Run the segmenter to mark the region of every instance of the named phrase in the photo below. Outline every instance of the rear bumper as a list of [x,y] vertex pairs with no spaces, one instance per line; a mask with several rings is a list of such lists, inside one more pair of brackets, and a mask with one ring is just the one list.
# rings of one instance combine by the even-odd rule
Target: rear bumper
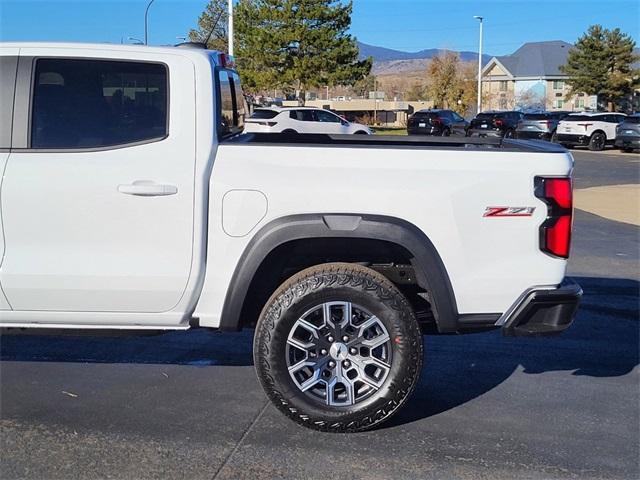
[[503,137],[505,132],[501,130],[493,129],[479,129],[471,128],[467,130],[467,136],[478,136],[483,137],[481,136],[498,137]]
[[549,140],[551,137],[551,133],[546,131],[537,131],[521,130],[517,130],[516,133],[518,139],[536,139]]
[[572,323],[578,308],[583,293],[581,287],[570,279],[565,279],[564,283],[555,288],[547,288],[543,287],[530,289],[524,292],[520,297],[500,318],[495,325],[502,328],[504,336],[538,336],[559,334],[568,328]]
[[434,135],[438,136],[442,134],[442,129],[438,127],[408,127],[406,132],[410,135]]
[[557,135],[557,142],[564,145],[581,146],[585,146],[589,144],[590,137],[585,135],[558,134]]
[[629,148],[640,149],[640,137],[634,136],[618,136],[615,141],[615,146],[621,148]]

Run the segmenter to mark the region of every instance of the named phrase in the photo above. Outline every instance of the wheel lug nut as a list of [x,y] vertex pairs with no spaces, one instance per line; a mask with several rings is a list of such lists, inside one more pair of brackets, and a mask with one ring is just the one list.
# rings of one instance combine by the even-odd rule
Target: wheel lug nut
[[349,339],[350,338],[346,335],[342,337],[343,342],[347,342]]
[[333,361],[329,361],[328,365],[330,368],[334,368],[336,365],[337,364]]
[[328,336],[327,339],[328,342],[332,343],[334,340],[335,339],[331,336]]
[[345,368],[349,368],[351,365],[350,361],[346,360],[343,363],[343,367]]
[[351,347],[349,351],[351,355],[356,355],[357,353],[357,349],[355,347]]
[[322,354],[320,355],[325,355],[327,354],[327,350],[325,349],[321,349],[320,353]]

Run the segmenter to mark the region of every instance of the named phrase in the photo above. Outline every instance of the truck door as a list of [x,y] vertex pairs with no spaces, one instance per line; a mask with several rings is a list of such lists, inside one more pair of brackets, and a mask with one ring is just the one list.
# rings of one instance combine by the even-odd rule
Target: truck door
[[0,271],[0,283],[13,310],[88,312],[162,312],[170,310],[181,298],[189,277],[192,258],[195,145],[195,111],[193,63],[183,57],[143,52],[130,54],[126,60],[117,59],[119,52],[90,50],[91,58],[82,58],[83,49],[43,48],[22,48],[19,62],[11,156],[7,162],[1,191],[2,217],[5,236],[5,256]]

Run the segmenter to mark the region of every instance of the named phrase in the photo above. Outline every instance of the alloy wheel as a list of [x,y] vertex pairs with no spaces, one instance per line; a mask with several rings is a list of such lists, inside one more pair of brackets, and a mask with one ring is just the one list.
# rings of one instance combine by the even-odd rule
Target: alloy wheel
[[299,390],[320,403],[331,406],[350,406],[364,400],[382,387],[391,369],[392,355],[392,348],[390,336],[383,323],[376,317],[363,308],[349,302],[334,301],[317,305],[303,314],[293,325],[287,339],[286,358],[289,375]]

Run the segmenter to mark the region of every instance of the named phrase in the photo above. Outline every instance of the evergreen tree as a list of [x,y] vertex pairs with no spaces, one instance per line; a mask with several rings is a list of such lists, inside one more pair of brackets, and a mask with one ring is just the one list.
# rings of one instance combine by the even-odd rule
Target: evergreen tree
[[198,42],[203,43],[209,36],[209,41],[207,45],[209,49],[226,52],[228,48],[228,7],[227,0],[210,0],[206,7],[205,11],[199,16],[197,29],[191,29],[189,33],[189,39],[193,42]]
[[567,82],[571,88],[569,98],[582,91],[590,95],[599,95],[608,103],[610,111],[614,110],[616,102],[633,91],[639,84],[639,71],[631,66],[639,58],[634,53],[635,42],[626,34],[622,33],[619,29],[609,30],[599,25],[592,25],[583,36],[578,39],[574,48],[570,50],[566,64],[559,69],[570,77]]
[[236,54],[238,67],[247,87],[255,89],[278,88],[298,90],[300,98],[304,101],[306,90],[322,86],[351,85],[370,74],[372,59],[358,61],[359,52],[355,39],[347,33],[351,23],[352,1],[346,3],[335,0],[239,0],[234,17],[236,28]]

